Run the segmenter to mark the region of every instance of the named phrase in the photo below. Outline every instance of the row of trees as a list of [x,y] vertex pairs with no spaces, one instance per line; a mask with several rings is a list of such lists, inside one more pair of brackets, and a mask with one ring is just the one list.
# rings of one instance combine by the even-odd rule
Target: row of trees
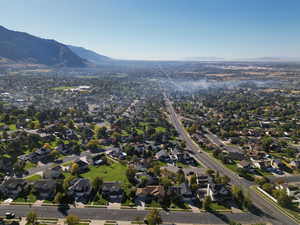
[[[162,223],[162,218],[158,210],[156,208],[155,210],[151,210],[147,215],[144,222],[145,222],[150,225],[158,225]],[[33,211],[27,214],[26,221],[26,225],[39,225],[37,213]],[[80,223],[80,219],[78,216],[70,214],[65,219],[65,223],[68,225],[79,225]],[[138,220],[137,222],[139,222]]]

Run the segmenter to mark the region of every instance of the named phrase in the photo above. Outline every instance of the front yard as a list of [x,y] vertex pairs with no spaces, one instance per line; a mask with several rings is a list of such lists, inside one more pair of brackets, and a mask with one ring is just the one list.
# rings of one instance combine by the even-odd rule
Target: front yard
[[118,181],[122,183],[123,184],[129,184],[129,182],[126,175],[126,171],[127,167],[126,166],[119,163],[113,162],[111,162],[110,165],[104,165],[99,167],[91,166],[90,165],[90,170],[87,172],[80,175],[83,177],[92,180],[97,177],[101,177],[105,182],[109,182]]

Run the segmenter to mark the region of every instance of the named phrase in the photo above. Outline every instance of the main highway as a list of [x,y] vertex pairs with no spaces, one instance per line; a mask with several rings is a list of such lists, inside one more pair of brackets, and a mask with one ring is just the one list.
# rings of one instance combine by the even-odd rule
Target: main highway
[[263,214],[262,216],[274,224],[289,225],[294,225],[298,224],[298,223],[278,209],[277,207],[272,204],[260,195],[254,190],[250,188],[253,183],[246,180],[240,177],[235,173],[230,170],[207,153],[200,148],[192,139],[185,129],[177,115],[171,102],[165,93],[164,96],[168,113],[169,113],[171,122],[181,137],[186,143],[187,147],[194,153],[194,157],[206,167],[217,171],[221,174],[228,176],[233,184],[237,185],[250,195],[250,197],[253,203]]

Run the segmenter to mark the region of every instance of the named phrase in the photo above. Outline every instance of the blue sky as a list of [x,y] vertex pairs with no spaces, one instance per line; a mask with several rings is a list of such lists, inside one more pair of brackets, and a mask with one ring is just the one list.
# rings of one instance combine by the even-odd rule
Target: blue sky
[[1,0],[0,5],[0,24],[10,29],[24,31],[38,36],[57,40],[64,43],[85,47],[111,57],[126,59],[179,59],[193,57],[210,57],[243,58],[281,56],[300,57],[300,0],[295,0]]

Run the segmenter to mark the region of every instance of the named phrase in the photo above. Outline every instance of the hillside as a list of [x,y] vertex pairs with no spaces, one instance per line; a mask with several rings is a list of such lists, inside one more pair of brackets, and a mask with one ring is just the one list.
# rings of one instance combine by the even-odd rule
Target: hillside
[[0,26],[0,57],[4,58],[20,63],[27,63],[42,64],[50,66],[77,67],[82,67],[86,66],[86,61],[74,53],[65,45],[54,40],[50,40],[37,37],[26,33],[9,30],[2,26]]
[[101,55],[93,51],[86,49],[82,47],[72,46],[73,45],[68,45],[69,48],[76,54],[82,58],[87,60],[92,63],[97,64],[102,64],[103,62],[107,62],[113,60],[103,55]]

